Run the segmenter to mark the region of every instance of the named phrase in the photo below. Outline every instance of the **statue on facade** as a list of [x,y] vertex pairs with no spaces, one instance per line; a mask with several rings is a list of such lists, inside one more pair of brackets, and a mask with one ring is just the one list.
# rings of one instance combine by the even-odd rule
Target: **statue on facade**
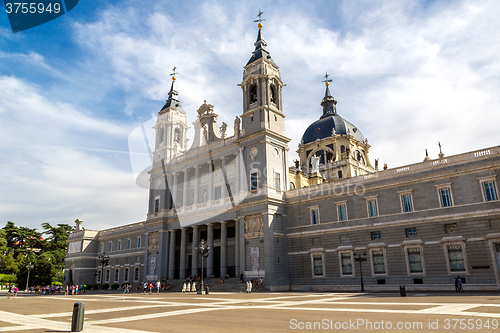
[[332,136],[335,136],[336,135],[336,131],[334,126],[332,129]]
[[237,137],[239,137],[240,133],[240,125],[241,121],[239,117],[237,115],[234,122],[234,135]]
[[316,173],[319,172],[319,167],[320,157],[319,157],[315,155],[311,157],[312,170],[311,171],[312,173]]
[[251,248],[250,257],[252,268],[253,271],[258,271],[259,269],[259,247],[253,247]]
[[375,159],[375,169],[378,170],[378,167],[379,159]]
[[387,170],[388,168],[387,163],[384,163],[384,165],[383,170]]
[[222,139],[225,139],[226,138],[227,124],[224,122],[222,122],[222,126],[220,128],[221,135]]
[[300,161],[296,159],[295,161],[294,159],[295,168],[298,169],[300,168]]

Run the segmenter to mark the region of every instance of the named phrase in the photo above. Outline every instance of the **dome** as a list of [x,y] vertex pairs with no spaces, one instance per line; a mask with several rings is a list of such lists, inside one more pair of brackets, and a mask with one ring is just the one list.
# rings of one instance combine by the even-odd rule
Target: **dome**
[[356,139],[362,142],[365,140],[363,135],[359,129],[336,113],[331,115],[324,115],[318,120],[314,122],[307,128],[302,137],[302,143],[305,144],[316,141],[318,139],[323,139],[332,136],[333,129],[335,128],[335,133],[339,135],[344,135],[348,132]]

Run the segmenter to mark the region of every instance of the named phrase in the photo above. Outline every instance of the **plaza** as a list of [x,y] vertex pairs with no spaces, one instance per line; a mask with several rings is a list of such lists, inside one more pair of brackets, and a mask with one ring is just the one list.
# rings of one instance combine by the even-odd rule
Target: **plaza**
[[168,292],[157,295],[106,293],[88,293],[73,297],[66,297],[62,295],[48,296],[37,296],[21,293],[17,299],[6,299],[4,293],[0,306],[0,332],[71,332],[71,319],[74,302],[85,302],[85,320],[83,332],[108,332],[112,333],[143,332],[181,332],[185,331],[226,332],[347,331],[371,332],[391,330],[395,332],[434,332],[451,331],[484,332],[498,329],[500,317],[500,293],[470,292],[459,294],[448,292],[423,292],[418,291],[401,298],[398,293],[296,293],[292,292],[238,293],[212,293],[208,295],[198,295],[191,293]]

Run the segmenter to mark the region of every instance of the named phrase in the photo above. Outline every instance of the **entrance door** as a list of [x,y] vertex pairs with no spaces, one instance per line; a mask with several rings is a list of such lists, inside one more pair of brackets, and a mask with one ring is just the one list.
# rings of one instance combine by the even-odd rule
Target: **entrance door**
[[187,255],[187,263],[186,267],[187,267],[186,275],[191,275],[192,271],[192,255]]
[[500,243],[494,243],[494,247],[496,256],[497,264],[498,269],[500,270]]
[[214,247],[214,265],[213,269],[214,275],[216,278],[220,278],[220,256],[221,250],[220,246],[216,246],[218,247]]

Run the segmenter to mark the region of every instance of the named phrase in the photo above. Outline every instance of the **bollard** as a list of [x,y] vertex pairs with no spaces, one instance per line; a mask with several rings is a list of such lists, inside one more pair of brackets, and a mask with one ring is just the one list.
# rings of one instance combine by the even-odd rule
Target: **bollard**
[[205,293],[208,294],[209,294],[209,288],[207,285],[205,288]]
[[404,285],[401,285],[400,288],[400,296],[402,297],[406,297],[406,290]]
[[74,332],[79,332],[83,330],[84,314],[84,309],[85,307],[83,302],[76,302],[74,305],[73,311],[72,322],[71,331]]

